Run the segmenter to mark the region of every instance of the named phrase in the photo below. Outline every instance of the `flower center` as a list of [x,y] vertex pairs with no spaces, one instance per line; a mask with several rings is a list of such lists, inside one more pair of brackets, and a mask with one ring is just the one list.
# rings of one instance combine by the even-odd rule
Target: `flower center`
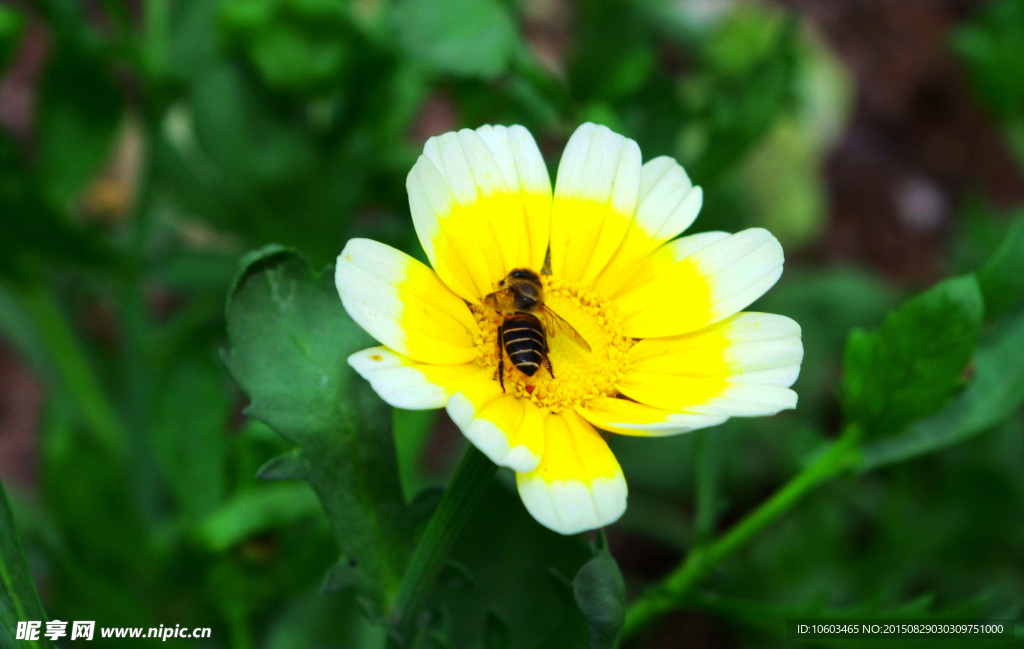
[[[483,367],[494,367],[496,381],[499,353],[504,356],[504,384],[506,392],[532,401],[540,407],[555,412],[576,406],[584,406],[594,398],[618,394],[615,385],[626,369],[628,351],[635,341],[622,333],[620,324],[610,304],[587,287],[549,276],[541,276],[546,306],[570,325],[589,346],[589,350],[562,326],[545,327],[550,351],[548,355],[555,378],[542,366],[531,378],[517,369],[497,343],[497,330],[504,317],[489,307],[470,305],[479,326],[476,342],[478,353],[477,364]],[[542,323],[556,320],[537,314]]]

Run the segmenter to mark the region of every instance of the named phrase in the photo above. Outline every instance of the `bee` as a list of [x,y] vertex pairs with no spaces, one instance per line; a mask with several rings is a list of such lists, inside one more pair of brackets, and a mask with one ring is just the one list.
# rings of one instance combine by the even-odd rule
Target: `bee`
[[499,325],[496,340],[499,358],[498,374],[501,387],[504,392],[504,352],[518,370],[527,376],[533,376],[543,364],[554,379],[554,375],[549,357],[548,332],[565,331],[589,352],[590,346],[573,327],[545,304],[540,276],[532,270],[521,268],[513,270],[498,283],[498,290],[485,296],[485,303],[504,316],[503,322]]

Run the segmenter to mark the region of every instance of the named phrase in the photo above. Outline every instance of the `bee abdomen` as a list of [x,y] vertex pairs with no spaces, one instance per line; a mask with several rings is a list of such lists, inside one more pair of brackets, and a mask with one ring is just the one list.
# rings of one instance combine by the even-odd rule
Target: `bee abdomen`
[[502,330],[502,342],[505,350],[514,366],[524,374],[531,376],[537,372],[545,356],[546,350],[546,335],[540,320],[531,314],[519,313],[505,320]]

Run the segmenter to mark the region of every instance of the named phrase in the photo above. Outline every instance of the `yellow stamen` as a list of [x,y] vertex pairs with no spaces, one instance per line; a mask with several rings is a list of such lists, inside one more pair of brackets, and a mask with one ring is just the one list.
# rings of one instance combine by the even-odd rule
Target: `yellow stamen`
[[[539,407],[555,412],[576,406],[584,406],[596,397],[617,396],[616,383],[627,370],[628,352],[636,341],[622,334],[620,323],[609,302],[585,286],[543,275],[544,298],[548,307],[570,324],[591,347],[590,352],[565,332],[548,329],[549,355],[555,379],[543,367],[532,377],[528,377],[514,367],[505,354],[504,384],[507,393],[532,401]],[[497,329],[504,318],[492,309],[484,306],[469,305],[480,327],[475,339],[478,352],[477,364],[483,367],[494,367],[496,381],[499,356]]]

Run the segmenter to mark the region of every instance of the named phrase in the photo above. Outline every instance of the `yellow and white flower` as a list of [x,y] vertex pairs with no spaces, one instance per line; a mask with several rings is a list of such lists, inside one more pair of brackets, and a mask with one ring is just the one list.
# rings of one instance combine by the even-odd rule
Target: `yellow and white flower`
[[[571,137],[559,166],[554,193],[541,155],[530,133],[522,127],[486,126],[432,137],[406,180],[413,222],[432,269],[398,250],[367,239],[350,240],[336,262],[336,284],[347,312],[382,345],[355,354],[348,360],[386,402],[403,409],[445,408],[467,438],[495,463],[514,469],[523,504],[540,523],[564,535],[604,526],[618,519],[626,508],[627,488],[621,468],[598,429],[626,435],[664,436],[716,425],[733,416],[764,416],[795,407],[798,397],[789,387],[797,378],[803,353],[799,325],[787,317],[740,311],[766,292],[782,274],[783,252],[778,240],[761,228],[734,233],[712,232],[675,238],[693,223],[702,205],[702,193],[674,160],[663,156],[642,164],[638,144],[603,127],[585,123]],[[497,326],[503,320],[483,300],[513,268],[529,268],[539,273],[550,253],[550,273],[542,276],[546,304],[575,328],[591,349],[568,336],[548,332],[554,378],[543,368],[530,378],[505,361],[504,392],[498,382]]]

